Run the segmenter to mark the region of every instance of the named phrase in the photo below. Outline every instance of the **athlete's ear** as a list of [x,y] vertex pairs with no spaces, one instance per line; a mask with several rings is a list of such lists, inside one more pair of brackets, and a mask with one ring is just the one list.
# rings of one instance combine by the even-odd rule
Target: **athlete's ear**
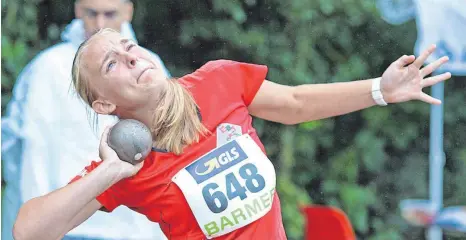
[[109,115],[113,113],[115,111],[116,107],[116,105],[110,102],[105,100],[97,99],[92,103],[92,107],[95,112],[99,114],[105,115]]

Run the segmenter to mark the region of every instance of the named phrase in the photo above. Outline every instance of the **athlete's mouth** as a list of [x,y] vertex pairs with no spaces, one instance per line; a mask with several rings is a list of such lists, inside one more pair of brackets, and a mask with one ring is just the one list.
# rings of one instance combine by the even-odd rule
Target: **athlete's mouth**
[[154,69],[152,67],[148,67],[142,71],[141,72],[141,73],[137,79],[137,82],[139,85],[141,78],[144,74],[145,73],[149,70]]

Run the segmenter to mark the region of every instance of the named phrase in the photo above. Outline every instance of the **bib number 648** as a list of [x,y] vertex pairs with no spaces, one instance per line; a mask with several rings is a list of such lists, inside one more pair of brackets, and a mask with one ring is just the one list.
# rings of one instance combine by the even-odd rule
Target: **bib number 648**
[[226,194],[221,191],[215,191],[219,186],[215,183],[210,183],[205,186],[202,191],[203,196],[206,203],[210,210],[214,213],[219,213],[225,210],[228,206],[228,201],[238,197],[242,200],[247,198],[246,192],[256,193],[264,189],[265,185],[265,180],[262,175],[259,174],[256,166],[252,163],[248,163],[243,166],[239,169],[239,176],[245,180],[245,186],[242,186],[238,181],[234,173],[230,173],[225,176],[226,190]]

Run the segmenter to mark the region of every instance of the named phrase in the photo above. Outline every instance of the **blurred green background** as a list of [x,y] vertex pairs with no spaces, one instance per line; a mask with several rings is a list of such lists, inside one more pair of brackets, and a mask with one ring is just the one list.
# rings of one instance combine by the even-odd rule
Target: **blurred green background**
[[[382,20],[372,0],[243,0],[210,0],[206,1],[156,0],[139,0],[134,2],[136,11],[133,26],[140,44],[158,53],[173,76],[180,76],[194,70],[210,60],[223,58],[269,65],[268,79],[284,84],[321,83],[356,80],[380,76],[389,64],[403,54],[412,54],[417,34],[414,20],[399,26],[390,25]],[[417,101],[385,107],[376,107],[339,117],[292,126],[285,126],[257,119],[255,125],[278,172],[278,189],[281,199],[284,222],[289,239],[303,239],[304,220],[298,206],[311,203],[337,206],[347,213],[359,238],[372,240],[393,239],[425,239],[423,229],[408,226],[401,217],[398,207],[400,200],[408,198],[428,199],[429,105]],[[16,77],[28,61],[40,51],[59,41],[60,33],[74,16],[72,0],[2,0],[2,68],[1,72],[2,114],[10,98]],[[466,78],[454,77],[445,84],[445,145],[446,159],[444,187],[444,202],[445,206],[466,204],[466,185],[463,180],[466,175],[466,108],[463,92]],[[461,239],[446,235],[444,239]]]

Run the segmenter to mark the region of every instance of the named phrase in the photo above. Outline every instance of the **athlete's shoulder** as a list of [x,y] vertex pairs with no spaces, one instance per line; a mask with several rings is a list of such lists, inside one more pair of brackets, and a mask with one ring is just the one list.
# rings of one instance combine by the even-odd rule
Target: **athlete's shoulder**
[[213,60],[209,61],[202,66],[201,69],[208,72],[214,71],[226,67],[236,65],[241,63],[236,61],[225,59],[219,59],[217,60]]

